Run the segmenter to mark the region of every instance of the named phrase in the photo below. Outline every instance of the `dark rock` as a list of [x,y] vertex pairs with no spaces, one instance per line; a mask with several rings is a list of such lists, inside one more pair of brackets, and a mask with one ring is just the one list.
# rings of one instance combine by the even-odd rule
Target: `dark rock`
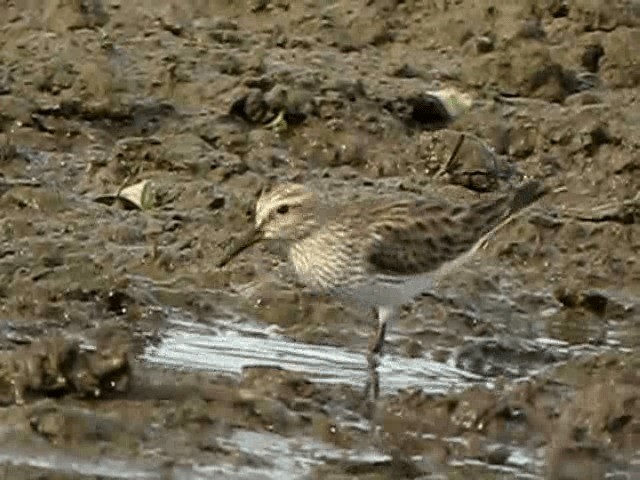
[[490,36],[486,36],[482,35],[476,39],[476,49],[478,53],[489,53],[495,49],[495,39]]
[[599,44],[592,44],[587,46],[582,54],[581,58],[581,62],[582,66],[590,72],[594,73],[598,72],[600,65],[600,59],[604,56],[605,52],[603,47]]

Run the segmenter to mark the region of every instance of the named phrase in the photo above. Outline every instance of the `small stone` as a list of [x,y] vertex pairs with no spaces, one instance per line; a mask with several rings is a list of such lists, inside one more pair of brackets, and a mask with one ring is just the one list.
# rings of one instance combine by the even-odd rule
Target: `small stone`
[[581,63],[584,68],[590,72],[594,73],[598,72],[599,68],[599,64],[601,59],[605,53],[604,48],[599,44],[591,44],[586,47],[581,57]]
[[226,202],[225,198],[221,196],[214,198],[209,204],[208,208],[212,210],[216,210],[224,207]]
[[608,297],[601,293],[596,291],[588,291],[583,293],[580,302],[581,306],[586,309],[594,313],[599,316],[603,316],[606,311],[609,300]]
[[511,454],[509,450],[506,446],[499,446],[494,448],[490,448],[487,453],[487,462],[492,465],[504,465],[507,461]]
[[416,68],[406,63],[392,71],[391,75],[398,78],[416,78],[420,77],[420,74]]
[[567,17],[569,13],[569,6],[567,0],[552,0],[551,4],[549,7],[549,12],[552,17],[557,18]]
[[288,90],[286,86],[280,85],[276,85],[264,95],[264,100],[271,109],[276,110],[282,110],[286,108],[287,104],[288,94]]
[[411,358],[418,358],[422,356],[423,352],[423,347],[421,342],[416,340],[412,340],[408,342],[405,348],[406,355]]
[[537,20],[528,20],[524,22],[518,32],[517,36],[521,38],[539,40],[543,39],[547,36],[540,21],[536,19]]
[[488,36],[481,36],[476,39],[476,49],[478,53],[488,53],[494,50],[495,46],[494,40]]

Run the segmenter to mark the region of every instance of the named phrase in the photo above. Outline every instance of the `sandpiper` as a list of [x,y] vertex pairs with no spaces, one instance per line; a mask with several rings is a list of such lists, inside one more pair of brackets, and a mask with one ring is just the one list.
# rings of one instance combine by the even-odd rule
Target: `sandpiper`
[[[387,324],[397,316],[400,308],[424,292],[430,291],[441,277],[455,269],[471,257],[500,226],[544,194],[546,190],[541,181],[532,180],[490,199],[483,199],[467,205],[454,204],[440,198],[421,198],[405,195],[339,205],[325,200],[317,193],[301,184],[284,182],[261,194],[256,204],[255,225],[219,262],[220,268],[245,249],[261,240],[279,240],[288,243],[290,259],[300,279],[308,286],[375,311],[378,325],[367,355],[370,368],[375,370],[383,346]],[[374,395],[378,396],[377,377]]]

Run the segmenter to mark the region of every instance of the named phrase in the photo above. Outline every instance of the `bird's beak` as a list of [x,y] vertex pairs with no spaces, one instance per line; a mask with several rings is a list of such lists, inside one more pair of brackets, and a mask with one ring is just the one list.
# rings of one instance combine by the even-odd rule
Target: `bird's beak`
[[218,263],[218,267],[221,268],[242,252],[251,246],[263,239],[263,233],[261,229],[252,228],[252,229],[235,242],[230,249]]

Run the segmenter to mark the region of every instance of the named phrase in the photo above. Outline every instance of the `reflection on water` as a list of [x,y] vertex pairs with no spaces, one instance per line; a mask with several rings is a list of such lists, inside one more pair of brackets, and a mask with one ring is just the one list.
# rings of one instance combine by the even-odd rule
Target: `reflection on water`
[[[180,368],[199,369],[234,374],[239,374],[244,366],[273,366],[306,374],[311,381],[347,384],[362,387],[367,379],[367,368],[364,352],[351,352],[337,347],[299,343],[275,334],[267,334],[264,329],[221,319],[213,326],[174,319],[159,345],[150,346],[142,357],[147,362]],[[465,388],[483,378],[454,367],[425,358],[412,359],[391,355],[384,355],[379,369],[382,391],[392,391],[416,385],[429,393],[443,393]]]
[[0,464],[5,465],[5,474],[9,466],[20,467],[30,467],[44,470],[78,474],[84,476],[111,478],[118,479],[122,478],[146,480],[158,478],[158,470],[140,463],[136,464],[130,461],[120,460],[101,457],[94,460],[81,458],[63,451],[52,449],[36,452],[17,449],[10,449],[1,448],[0,453]]
[[[373,463],[390,460],[389,456],[372,449],[359,451],[343,450],[331,445],[309,438],[289,438],[266,432],[257,432],[245,430],[236,430],[229,439],[219,440],[221,445],[264,459],[270,464],[268,468],[262,466],[258,469],[249,467],[237,468],[235,473],[244,475],[269,471],[269,478],[289,478],[296,479],[306,478],[312,468],[319,465],[325,464],[329,461],[355,461],[363,463]],[[202,467],[202,472],[215,473],[220,467]]]
[[[314,463],[311,454],[308,460],[303,456],[305,452],[289,445],[290,441],[276,435],[262,434],[246,432],[250,435],[235,434],[224,444],[236,448],[242,443],[245,447],[239,450],[249,452],[250,447],[257,450],[250,453],[264,458],[266,463],[272,462],[272,468],[262,465],[258,468],[249,466],[237,466],[230,464],[200,465],[183,465],[163,466],[158,461],[145,463],[139,461],[115,459],[102,456],[94,459],[86,458],[54,448],[40,449],[37,453],[30,449],[0,448],[0,465],[5,465],[4,472],[5,476],[13,473],[12,468],[28,467],[39,470],[71,475],[75,478],[82,477],[92,478],[145,480],[152,479],[208,480],[214,478],[218,480],[258,480],[288,478],[301,478],[308,473],[310,466]],[[314,447],[326,452],[327,446],[318,445]],[[12,476],[6,478],[20,478]]]

